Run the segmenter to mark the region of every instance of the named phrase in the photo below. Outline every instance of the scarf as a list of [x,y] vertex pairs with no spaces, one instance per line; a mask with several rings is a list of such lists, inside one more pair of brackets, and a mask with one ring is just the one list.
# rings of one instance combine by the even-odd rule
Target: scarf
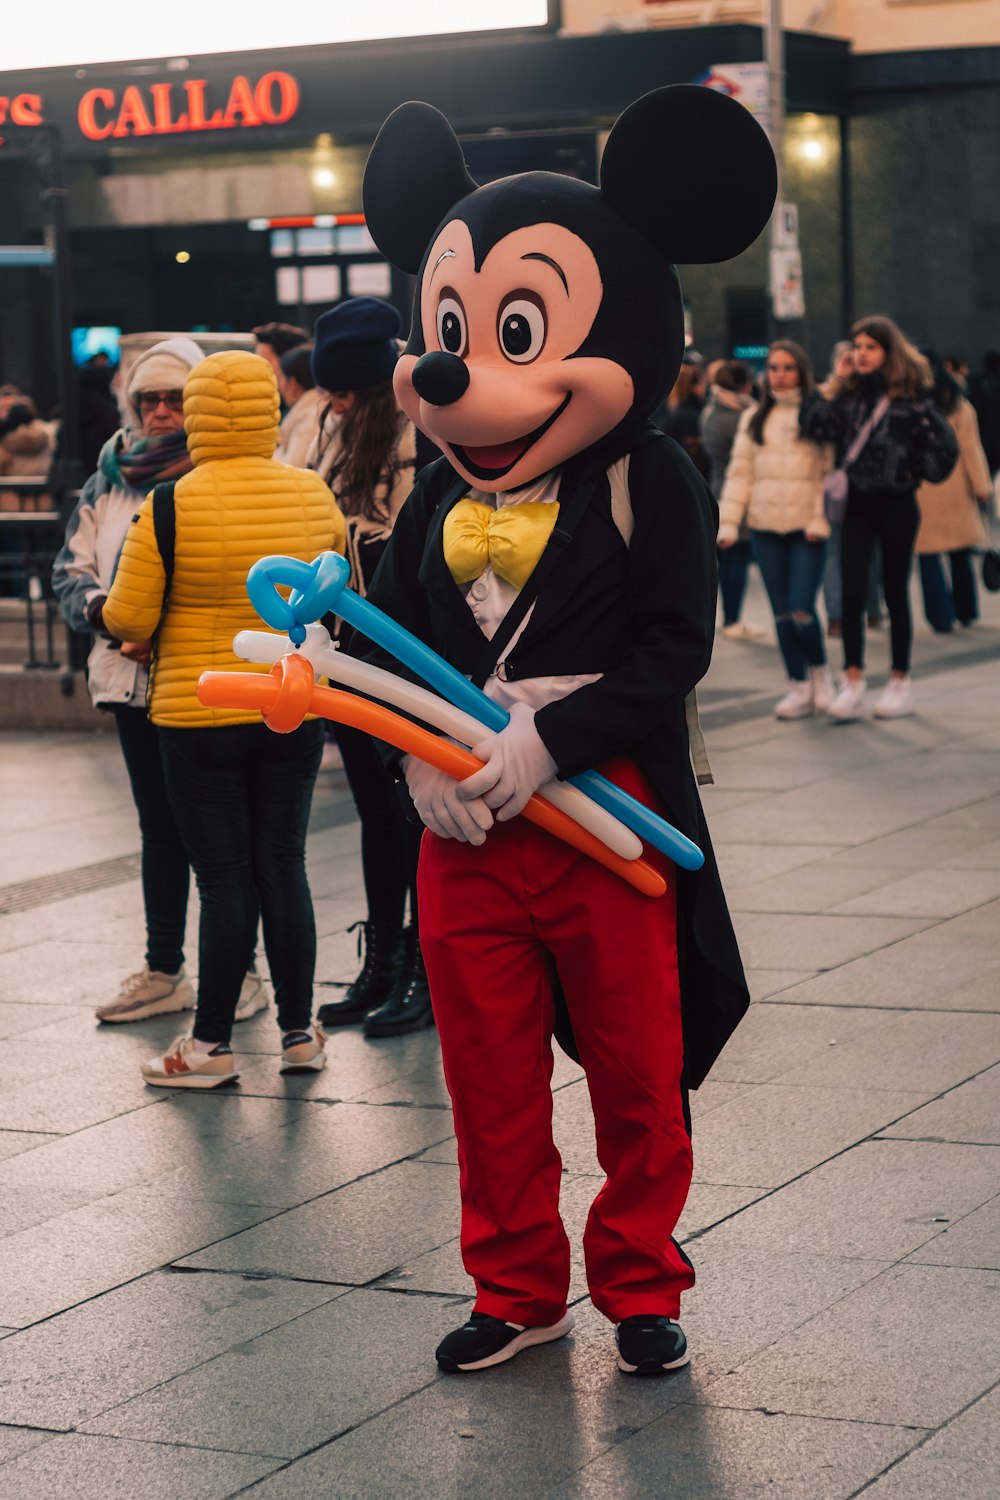
[[187,449],[186,434],[183,427],[167,434],[137,438],[126,450],[123,433],[118,433],[105,444],[100,454],[99,467],[104,476],[114,485],[145,497],[156,483],[174,480],[191,471],[194,466]]

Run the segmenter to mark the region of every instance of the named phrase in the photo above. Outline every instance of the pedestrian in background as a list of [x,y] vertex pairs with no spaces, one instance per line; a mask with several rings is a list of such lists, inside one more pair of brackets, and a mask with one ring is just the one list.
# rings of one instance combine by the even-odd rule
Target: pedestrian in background
[[[346,520],[350,586],[363,597],[388,543],[398,512],[413,486],[416,463],[416,432],[397,404],[392,384],[402,324],[396,309],[377,299],[356,297],[321,315],[315,328],[314,373],[316,382],[328,393],[335,426],[323,428],[329,439],[313,456],[314,465],[334,491]],[[433,1023],[429,991],[420,952],[416,875],[422,829],[406,819],[396,789],[370,735],[338,725],[337,740],[361,825],[361,849],[367,913],[361,927],[364,950],[363,968],[342,999],[324,1005],[319,1012],[321,1022],[329,1027],[363,1021],[366,1036],[381,1037],[413,1032]],[[404,926],[408,900],[410,923]]]
[[313,344],[309,342],[294,347],[281,356],[279,363],[278,388],[286,412],[279,429],[279,444],[275,454],[276,460],[305,469],[313,443],[318,436],[325,402],[322,393],[316,388],[312,371]]
[[[142,354],[131,368],[127,387],[128,421],[102,449],[97,471],[89,477],[67,526],[64,545],[54,562],[52,586],[71,629],[96,633],[88,661],[88,686],[95,706],[113,716],[139,822],[147,949],[144,967],[123,981],[116,997],[96,1011],[99,1021],[119,1024],[194,1008],[195,994],[184,968],[184,944],[189,888],[189,862],[168,797],[156,732],[146,713],[147,669],[141,661],[121,655],[121,643],[108,628],[102,615],[126,532],[145,495],[156,483],[188,473],[192,466],[183,429],[182,389],[188,373],[204,356],[196,343],[183,337],[161,342]],[[268,1005],[267,990],[255,969],[252,939],[242,965],[244,975],[235,1018],[246,1020]]]
[[705,403],[706,384],[704,363],[701,356],[686,354],[674,386],[654,419],[666,434],[680,444],[704,477],[708,478],[708,464],[704,453],[700,429],[700,416]]
[[252,710],[202,708],[196,691],[203,670],[265,671],[236,657],[232,643],[237,632],[260,624],[246,591],[247,571],[264,554],[276,552],[310,562],[323,550],[343,547],[343,526],[329,489],[314,475],[273,461],[280,413],[276,382],[269,364],[253,354],[232,351],[213,355],[194,366],[183,388],[183,411],[192,471],[182,474],[154,522],[154,495],[143,501],[125,540],[115,578],[103,608],[104,627],[134,656],[151,655],[150,716],[156,727],[168,796],[198,885],[201,902],[197,1007],[193,1030],[143,1067],[144,1080],[157,1086],[210,1088],[239,1077],[229,1042],[247,956],[260,912],[282,1039],[281,1071],[319,1070],[325,1063],[323,1032],[311,1023],[316,928],[305,868],[306,829],[322,740],[322,723],[311,719],[289,734],[274,734]]
[[[717,500],[721,497],[727,467],[740,417],[752,403],[751,387],[752,377],[749,367],[739,361],[720,359],[707,368],[708,398],[698,420],[710,487]],[[749,529],[743,525],[736,541],[718,552],[719,589],[723,615],[722,634],[730,639],[744,640],[758,638],[761,632],[741,621],[751,555]]]
[[969,398],[977,414],[980,436],[991,474],[996,476],[1000,470],[1000,352],[990,351],[985,354],[980,372],[972,379],[969,389]]
[[252,329],[252,334],[256,341],[255,353],[266,360],[270,364],[276,380],[281,376],[280,360],[285,353],[303,343],[308,342],[310,336],[307,330],[298,326],[280,322],[270,322]]
[[832,688],[816,601],[823,574],[829,525],[824,513],[823,481],[831,466],[829,450],[804,436],[799,425],[803,398],[814,386],[811,364],[803,348],[792,341],[780,340],[770,346],[759,403],[740,418],[721,497],[718,545],[724,552],[738,543],[741,525],[748,521],[753,548],[774,616],[779,645],[790,686],[774,709],[777,719],[800,719],[830,708]]
[[855,371],[846,378],[834,375],[829,399],[818,391],[808,392],[802,404],[802,427],[807,438],[835,443],[837,465],[843,467],[853,446],[855,457],[846,467],[849,488],[841,541],[845,674],[829,711],[833,718],[847,722],[863,716],[866,693],[864,666],[864,616],[870,561],[877,540],[881,545],[883,590],[890,616],[892,673],[875,706],[876,717],[897,718],[916,712],[910,676],[912,633],[908,583],[919,518],[915,489],[922,481],[941,482],[951,473],[957,458],[957,444],[951,428],[926,399],[933,382],[927,362],[888,316],[861,319],[851,330]]
[[[937,633],[951,633],[956,620],[967,628],[980,616],[974,564],[975,552],[988,544],[985,519],[992,492],[991,474],[980,438],[976,413],[951,370],[933,352],[925,350],[935,382],[930,396],[936,409],[952,426],[958,446],[958,462],[949,477],[939,484],[923,483],[916,494],[921,515],[916,545],[925,616]],[[950,581],[945,576],[944,558],[948,558]]]
[[[829,639],[841,639],[842,632],[841,523],[833,520],[828,541],[823,583],[823,595],[827,618],[827,635]],[[823,394],[832,395],[836,389],[834,379],[847,380],[855,373],[853,346],[849,339],[836,342],[831,355],[829,372],[820,389]],[[879,555],[877,542],[871,558],[866,606],[866,618],[869,628],[879,628],[883,622],[881,604]]]

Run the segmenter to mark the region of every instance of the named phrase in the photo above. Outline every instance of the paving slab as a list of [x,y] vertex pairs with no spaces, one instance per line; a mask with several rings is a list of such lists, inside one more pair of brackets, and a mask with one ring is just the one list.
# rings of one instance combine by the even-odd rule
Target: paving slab
[[556,1487],[542,1491],[544,1500],[637,1500],[668,1493],[689,1500],[798,1500],[847,1500],[870,1479],[912,1448],[921,1436],[911,1429],[857,1422],[827,1421],[754,1412],[692,1407],[686,1404],[617,1444]]
[[866,1493],[873,1500],[927,1500],[928,1496],[946,1497],[950,1500],[995,1500],[1000,1490],[1000,1393],[995,1389],[962,1413],[885,1474]]
[[360,1177],[411,1157],[452,1135],[451,1114],[443,1110],[379,1108],[346,1103],[311,1107],[293,1125],[255,1137],[252,1147],[237,1145],[214,1151],[208,1161],[192,1161],[154,1179],[149,1190],[165,1197],[185,1199],[201,1194],[221,1203],[271,1204],[276,1208],[291,1208],[330,1192]]
[[995,1197],[982,1206],[955,1222],[944,1227],[942,1232],[915,1251],[907,1258],[909,1262],[927,1264],[962,1266],[973,1268],[1000,1270],[1000,1197]]
[[993,1066],[969,1081],[954,1088],[885,1131],[885,1136],[921,1140],[945,1141],[1000,1145],[1000,1066]]
[[317,1281],[359,1285],[371,1281],[457,1237],[459,1230],[458,1168],[424,1162],[404,1162],[350,1184],[180,1262],[184,1266],[288,1275]]
[[183,1484],[183,1500],[222,1500],[277,1469],[278,1462],[244,1454],[201,1451],[182,1455],[152,1443],[121,1441],[73,1434],[60,1436],[0,1468],[0,1500],[63,1500],[70,1494],[77,1500],[133,1500],[140,1495],[146,1500],[177,1500],[179,1482]]
[[894,1260],[907,1255],[995,1196],[1000,1178],[1000,1148],[879,1140],[865,1142],[745,1209],[706,1236],[708,1242],[776,1253],[831,1254],[839,1256]]
[[237,1276],[197,1277],[158,1271],[6,1339],[0,1360],[0,1422],[29,1426],[68,1429],[218,1355],[270,1329],[289,1324],[340,1294],[337,1289],[284,1280],[250,1280]]
[[181,1214],[170,1200],[151,1194],[147,1188],[134,1188],[115,1196],[87,1204],[0,1240],[0,1324],[22,1328],[86,1300],[259,1221],[271,1210],[250,1205],[191,1200]]
[[926,1101],[926,1095],[910,1092],[876,1092],[850,1088],[786,1087],[776,1084],[761,1084],[706,1116],[694,1130],[694,1177],[699,1182],[775,1188],[876,1132]]
[[[892,867],[851,866],[824,859],[768,879],[745,883],[728,890],[730,909],[736,912],[819,914],[826,913],[862,893],[876,890],[899,879],[899,870]],[[904,913],[898,915],[926,915],[922,912]],[[876,915],[893,915],[878,910]]]
[[[842,1049],[864,1039],[887,1024],[886,1012],[859,1008],[754,1003],[723,1051],[710,1076],[712,1080],[751,1083],[768,1083],[815,1058],[840,1058]],[[838,1081],[854,1083],[854,1079],[845,1072]]]
[[19,1132],[0,1129],[0,1162],[7,1159],[46,1144],[59,1138],[56,1134],[48,1134],[40,1132]]
[[189,1373],[181,1375],[87,1423],[86,1430],[110,1435],[294,1457],[388,1408],[436,1379],[433,1349],[447,1331],[467,1316],[467,1302],[389,1292],[355,1291],[327,1303],[301,1319],[250,1340]]
[[[340,1500],[438,1500],[444,1496],[482,1496],[494,1500],[539,1494],[614,1443],[651,1422],[689,1397],[695,1382],[689,1369],[665,1381],[627,1381],[615,1368],[611,1327],[586,1305],[578,1310],[574,1333],[559,1342],[525,1351],[513,1364],[499,1366],[484,1378],[470,1379],[435,1375],[421,1390],[270,1479],[253,1494],[261,1500],[298,1500],[302,1496],[335,1496]],[[451,1327],[462,1319],[462,1311],[450,1308]]]
[[1000,1322],[984,1318],[982,1308],[994,1305],[1000,1292],[1000,1272],[903,1265],[892,1267],[737,1369],[700,1390],[694,1398],[712,1405],[931,1428],[941,1425],[993,1385],[1000,1360]]
[[9,1427],[0,1425],[0,1465],[6,1464],[10,1460],[29,1450],[49,1441],[58,1434],[21,1427]]
[[55,1191],[46,1186],[25,1185],[14,1187],[5,1186],[2,1191],[2,1208],[0,1212],[0,1238],[7,1238],[91,1202],[97,1194],[89,1192]]
[[[907,877],[869,886],[865,894],[859,894],[831,908],[835,914],[863,914],[894,916],[952,917],[1000,898],[1000,870],[967,870],[951,868],[934,868],[920,871]],[[865,886],[875,870],[865,869]]]
[[868,1089],[926,1090],[930,1095],[955,1086],[1000,1060],[1000,1015],[951,1014],[920,1012],[890,1014],[882,1011],[882,1023],[780,1073],[780,1082],[791,1085],[836,1085],[843,1082]]
[[64,1022],[74,1017],[80,1008],[73,1006],[41,1006],[33,1002],[5,1002],[0,1002],[0,1041],[32,1032],[54,1022]]
[[37,1002],[40,994],[47,995],[47,1002],[61,1007],[104,1003],[116,993],[123,977],[136,967],[136,949],[134,945],[55,939],[43,944],[33,944],[0,954],[0,993],[6,1001]]
[[804,868],[837,852],[841,846],[826,844],[793,844],[773,845],[765,841],[743,843],[736,841],[728,841],[716,848],[719,867],[727,893],[731,894],[741,887],[758,883],[796,869]]
[[735,912],[734,925],[744,961],[750,967],[814,970],[828,969],[897,943],[928,926],[930,918],[889,918]]
[[746,968],[745,973],[751,1000],[756,1001],[766,999],[815,976],[816,971],[756,968]]

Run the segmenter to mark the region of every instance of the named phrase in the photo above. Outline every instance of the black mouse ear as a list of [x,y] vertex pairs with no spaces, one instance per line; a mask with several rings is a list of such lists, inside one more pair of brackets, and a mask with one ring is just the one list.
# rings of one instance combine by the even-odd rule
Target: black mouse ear
[[363,205],[369,231],[382,254],[399,269],[414,275],[418,270],[433,233],[451,207],[478,187],[467,171],[460,144],[445,116],[426,103],[410,102],[399,106],[385,121],[371,149],[364,174]]
[[777,173],[773,152],[764,130],[740,103],[704,86],[682,85],[663,88],[643,96],[623,112],[608,137],[601,166],[601,189],[608,203],[672,263],[707,263],[727,260],[741,253],[757,238],[769,219],[777,194]]

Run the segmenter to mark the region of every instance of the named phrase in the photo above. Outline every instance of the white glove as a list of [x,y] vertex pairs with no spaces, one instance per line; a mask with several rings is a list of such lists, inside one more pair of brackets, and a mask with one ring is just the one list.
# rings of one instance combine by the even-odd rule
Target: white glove
[[509,821],[519,814],[533,794],[556,774],[557,767],[535,728],[535,712],[525,703],[517,702],[511,707],[509,724],[498,734],[489,736],[471,748],[478,759],[486,761],[482,769],[457,784],[459,796],[468,803],[477,798],[495,812],[498,823]]
[[479,845],[485,842],[486,834],[493,824],[493,815],[481,798],[460,796],[458,792],[459,783],[442,771],[411,755],[403,757],[402,765],[411,797],[417,812],[425,826],[439,837]]

